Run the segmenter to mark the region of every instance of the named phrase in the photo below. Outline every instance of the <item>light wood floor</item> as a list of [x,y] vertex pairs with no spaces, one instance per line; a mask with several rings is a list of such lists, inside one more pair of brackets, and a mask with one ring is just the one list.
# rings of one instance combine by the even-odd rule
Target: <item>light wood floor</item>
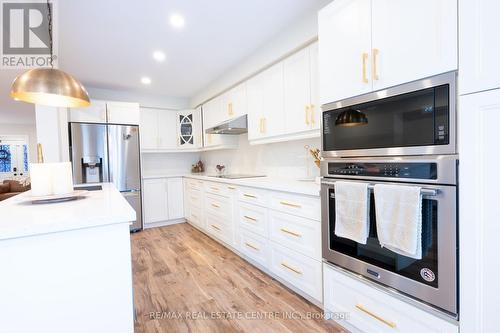
[[235,254],[186,223],[146,230],[132,235],[132,248],[135,304],[137,317],[135,325],[135,333],[154,332],[281,332],[339,332],[333,324],[320,319],[297,319],[301,316],[319,316],[321,310],[239,257]]

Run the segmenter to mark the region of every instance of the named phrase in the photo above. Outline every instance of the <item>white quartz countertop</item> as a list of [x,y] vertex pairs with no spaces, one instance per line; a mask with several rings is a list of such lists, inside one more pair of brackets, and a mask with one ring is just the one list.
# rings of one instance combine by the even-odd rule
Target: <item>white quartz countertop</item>
[[122,223],[129,223],[137,218],[134,210],[112,183],[103,183],[100,191],[89,191],[85,197],[77,200],[46,204],[33,204],[29,201],[30,191],[21,194],[0,202],[0,240],[32,236],[44,234]]
[[178,178],[183,177],[188,175],[190,175],[185,173],[183,174],[154,174],[142,175],[142,178],[145,179],[150,179],[167,178]]
[[303,181],[290,179],[267,177],[246,178],[240,179],[230,179],[213,177],[202,175],[188,174],[183,177],[209,181],[226,183],[243,186],[259,188],[277,191],[280,191],[313,196],[320,196],[320,185],[312,181]]

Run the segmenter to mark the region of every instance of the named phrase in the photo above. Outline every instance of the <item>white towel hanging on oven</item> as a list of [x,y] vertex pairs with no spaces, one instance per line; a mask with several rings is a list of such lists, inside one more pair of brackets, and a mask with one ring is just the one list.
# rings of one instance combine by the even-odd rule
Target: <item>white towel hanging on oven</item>
[[363,183],[349,182],[335,181],[335,235],[355,241],[361,244],[366,244],[369,233],[369,211],[368,188],[368,183]]
[[421,187],[415,186],[376,184],[374,188],[377,234],[378,239],[381,245],[396,253],[416,259],[422,259],[422,202]]

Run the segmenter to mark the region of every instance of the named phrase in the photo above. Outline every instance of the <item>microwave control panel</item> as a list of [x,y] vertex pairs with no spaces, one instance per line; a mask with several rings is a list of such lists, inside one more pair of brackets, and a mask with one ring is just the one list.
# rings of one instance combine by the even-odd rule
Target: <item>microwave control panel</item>
[[424,179],[437,179],[437,163],[353,163],[344,163],[330,162],[328,165],[328,172],[330,175],[349,176],[363,176],[376,177],[399,178]]

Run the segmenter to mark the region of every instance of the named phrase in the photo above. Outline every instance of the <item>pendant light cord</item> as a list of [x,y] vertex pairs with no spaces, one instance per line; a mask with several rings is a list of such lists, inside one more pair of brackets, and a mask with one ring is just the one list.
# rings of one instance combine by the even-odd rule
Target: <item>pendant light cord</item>
[[48,14],[47,13],[48,21],[49,43],[50,59],[51,68],[55,67],[53,65],[54,58],[53,53],[53,43],[52,28],[53,30],[52,23],[52,12],[49,0],[47,0],[47,4]]

